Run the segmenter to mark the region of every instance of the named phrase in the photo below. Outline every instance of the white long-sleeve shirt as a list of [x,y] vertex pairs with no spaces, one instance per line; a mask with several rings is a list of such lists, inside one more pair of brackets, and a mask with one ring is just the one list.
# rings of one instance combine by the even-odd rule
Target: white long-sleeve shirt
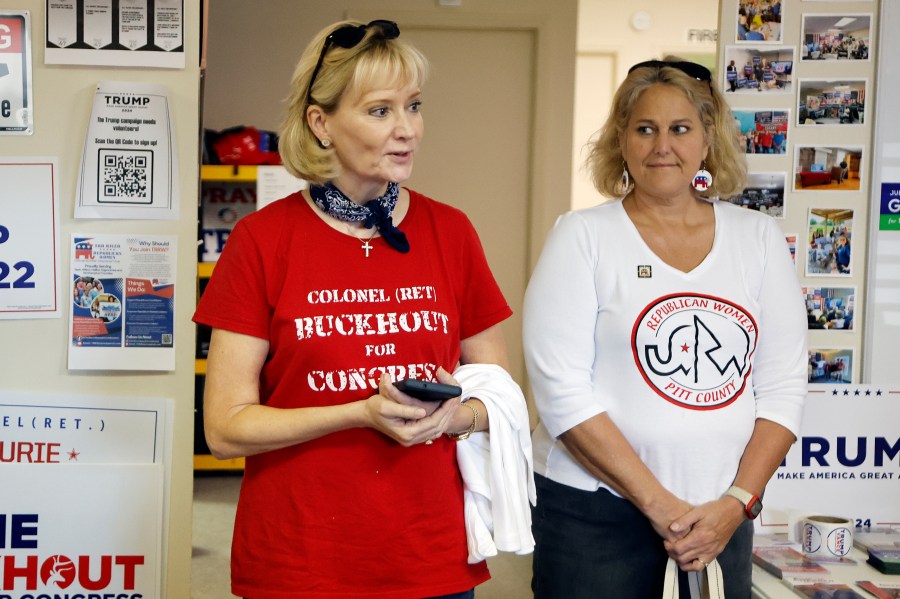
[[807,380],[806,315],[795,268],[780,229],[770,217],[723,202],[713,202],[717,227],[712,249],[701,264],[686,274],[666,264],[648,248],[618,200],[561,216],[549,237],[526,291],[524,311],[525,358],[541,423],[533,435],[535,471],[558,482],[589,491],[606,486],[578,463],[559,440],[560,434],[605,411],[665,488],[694,505],[719,497],[733,480],[757,418],[769,419],[798,434]]

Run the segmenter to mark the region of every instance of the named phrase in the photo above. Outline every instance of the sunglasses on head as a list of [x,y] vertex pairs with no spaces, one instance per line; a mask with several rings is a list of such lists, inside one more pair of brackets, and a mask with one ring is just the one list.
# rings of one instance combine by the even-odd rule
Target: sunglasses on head
[[306,95],[306,105],[312,104],[312,88],[328,51],[334,45],[347,49],[353,48],[361,42],[370,28],[377,28],[377,38],[384,40],[391,40],[399,37],[399,27],[395,22],[387,20],[374,20],[365,25],[344,25],[329,34],[326,38],[309,82]]
[[684,61],[675,61],[671,62],[655,60],[651,60],[636,64],[629,69],[629,74],[635,70],[641,68],[660,68],[667,67],[674,68],[697,80],[702,81],[711,82],[711,74],[710,70],[700,64]]

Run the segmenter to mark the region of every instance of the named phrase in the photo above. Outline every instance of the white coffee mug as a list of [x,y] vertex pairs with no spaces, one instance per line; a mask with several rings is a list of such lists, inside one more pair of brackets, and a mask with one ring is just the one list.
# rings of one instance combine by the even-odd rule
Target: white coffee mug
[[851,521],[843,518],[828,516],[810,516],[801,520],[801,544],[804,553],[810,556],[835,557],[844,557],[849,553],[853,545],[853,525]]

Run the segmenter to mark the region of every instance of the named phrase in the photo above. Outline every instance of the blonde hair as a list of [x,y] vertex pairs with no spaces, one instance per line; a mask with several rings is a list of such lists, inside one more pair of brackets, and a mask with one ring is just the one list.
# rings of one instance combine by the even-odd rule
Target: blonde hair
[[332,44],[327,51],[313,86],[310,104],[307,103],[307,91],[311,76],[328,35],[344,25],[362,25],[355,21],[341,21],[322,29],[314,38],[301,55],[291,81],[286,114],[279,132],[279,150],[284,167],[294,175],[315,184],[321,184],[335,178],[340,172],[340,165],[332,149],[322,147],[309,126],[306,113],[309,105],[317,105],[328,114],[333,113],[345,97],[357,97],[378,86],[424,85],[428,75],[428,62],[422,53],[409,44],[396,39],[384,39],[377,27],[369,27],[362,41],[351,48],[345,48]]
[[[627,168],[620,147],[620,139],[624,135],[634,106],[645,91],[656,84],[666,84],[680,90],[698,111],[709,149],[705,168],[713,174],[713,183],[703,196],[729,198],[741,193],[746,185],[747,169],[745,156],[738,144],[738,132],[733,115],[723,96],[711,81],[700,81],[673,67],[639,68],[631,72],[617,90],[608,116],[595,141],[590,143],[590,151],[585,164],[595,187],[600,193],[609,197],[617,197],[631,190],[622,188],[623,169]],[[665,62],[680,61],[675,57],[666,57]]]

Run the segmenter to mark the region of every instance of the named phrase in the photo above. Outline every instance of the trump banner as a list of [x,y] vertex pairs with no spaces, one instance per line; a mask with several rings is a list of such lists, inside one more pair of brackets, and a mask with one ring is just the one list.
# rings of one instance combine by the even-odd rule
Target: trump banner
[[763,500],[765,507],[757,523],[757,533],[786,532],[795,535],[797,522],[809,515],[836,516],[851,520],[856,527],[900,526],[900,386],[844,385],[810,385],[800,436],[767,486]]

